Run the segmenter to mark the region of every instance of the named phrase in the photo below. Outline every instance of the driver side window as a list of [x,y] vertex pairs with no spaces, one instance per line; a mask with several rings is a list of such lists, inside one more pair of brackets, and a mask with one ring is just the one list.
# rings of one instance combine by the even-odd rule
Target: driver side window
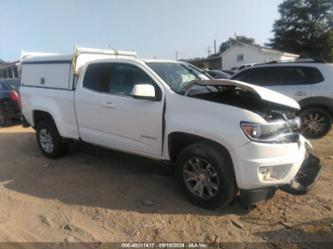
[[135,66],[128,64],[122,64],[113,64],[111,68],[111,76],[109,80],[108,91],[109,93],[121,95],[125,95],[130,96],[133,88],[137,84],[146,84],[155,85],[152,79],[144,72],[140,69]]
[[158,90],[155,92],[159,92],[158,89],[159,89],[155,82],[143,71],[139,68],[133,65],[124,63],[95,63],[88,66],[83,82],[83,86],[88,89],[96,91],[105,93],[109,93],[119,95],[130,96],[134,85],[139,84],[149,84],[155,87]]

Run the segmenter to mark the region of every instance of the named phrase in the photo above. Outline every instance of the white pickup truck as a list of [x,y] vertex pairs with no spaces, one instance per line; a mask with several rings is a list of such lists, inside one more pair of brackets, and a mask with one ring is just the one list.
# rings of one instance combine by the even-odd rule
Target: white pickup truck
[[172,163],[181,186],[188,197],[194,204],[207,208],[215,208],[228,205],[238,194],[243,202],[250,205],[267,199],[273,196],[277,188],[295,194],[304,194],[314,182],[320,170],[319,160],[309,152],[312,145],[298,133],[299,120],[294,114],[299,108],[298,103],[288,97],[267,89],[238,81],[226,80],[213,80],[189,64],[177,61],[141,60],[132,52],[77,48],[74,54],[68,56],[60,55],[29,56],[22,59],[21,70],[21,96],[24,125],[33,127],[37,132],[37,141],[42,152],[49,158],[58,158],[66,152],[68,143],[72,140],[80,140],[97,145]]

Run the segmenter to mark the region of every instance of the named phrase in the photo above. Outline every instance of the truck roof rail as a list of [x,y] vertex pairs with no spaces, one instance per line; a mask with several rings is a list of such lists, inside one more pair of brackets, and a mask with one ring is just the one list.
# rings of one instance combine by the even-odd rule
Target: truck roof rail
[[136,52],[129,51],[125,51],[114,49],[103,49],[91,48],[79,47],[75,47],[74,55],[78,55],[83,53],[88,54],[98,54],[113,55],[128,56],[133,57],[137,57],[137,56]]
[[136,52],[129,51],[125,51],[113,49],[103,49],[91,48],[79,47],[75,46],[74,53],[72,55],[64,55],[57,53],[34,52],[30,52],[22,50],[20,60],[21,62],[25,60],[29,59],[33,57],[45,57],[60,56],[72,57],[72,59],[79,56],[81,54],[86,54],[105,55],[126,56],[133,57],[137,57],[137,56]]
[[21,52],[20,61],[21,62],[32,57],[37,57],[48,56],[52,56],[59,55],[61,54],[55,53],[38,52],[31,52],[22,50]]
[[110,56],[114,56],[129,57],[136,58],[137,56],[136,52],[129,51],[125,51],[113,49],[105,49],[91,48],[79,47],[75,45],[73,53],[69,54],[50,53],[36,52],[28,52],[22,50],[21,55],[20,62],[23,63],[35,62],[39,63],[42,62],[67,61],[71,62],[74,73],[78,73],[80,67],[86,63],[91,60],[98,59],[108,58]]
[[74,50],[74,54],[72,58],[72,68],[75,74],[78,74],[82,65],[83,65],[88,61],[82,58],[81,60],[79,59],[80,55],[88,55],[90,58],[89,60],[93,58],[101,58],[109,56],[119,56],[132,57],[136,58],[137,56],[136,52],[128,51],[124,51],[113,49],[104,49],[90,48],[78,47],[76,43]]

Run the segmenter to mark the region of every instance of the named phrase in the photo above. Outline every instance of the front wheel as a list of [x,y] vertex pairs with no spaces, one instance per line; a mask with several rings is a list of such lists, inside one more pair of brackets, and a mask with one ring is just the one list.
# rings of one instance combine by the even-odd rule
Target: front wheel
[[332,119],[329,113],[326,111],[322,109],[318,108],[308,108],[310,109],[306,109],[300,113],[300,115],[302,122],[302,133],[306,138],[315,139],[320,138],[324,136],[331,130],[332,126]]
[[43,121],[39,123],[38,124],[36,128],[37,133],[36,133],[38,144],[41,150],[46,157],[54,159],[62,156],[66,153],[68,145],[67,143],[64,143],[62,137],[60,136],[56,127],[52,122],[47,122]]
[[213,209],[220,207],[224,207],[231,202],[234,197],[237,190],[232,163],[226,151],[213,144],[204,142],[199,142],[185,148],[180,154],[177,160],[177,167],[176,171],[177,177],[185,193],[190,201],[194,204],[204,208]]

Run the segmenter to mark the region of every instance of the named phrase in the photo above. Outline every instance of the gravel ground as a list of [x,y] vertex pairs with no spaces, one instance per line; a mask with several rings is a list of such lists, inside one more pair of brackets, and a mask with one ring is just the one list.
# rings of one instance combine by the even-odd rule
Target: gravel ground
[[324,138],[313,142],[315,153],[321,158],[323,169],[318,182],[309,194],[304,196],[294,196],[278,191],[274,198],[247,212],[237,201],[224,210],[209,211],[198,208],[187,202],[180,191],[170,169],[156,162],[141,158],[82,144],[73,145],[66,157],[56,160],[49,160],[42,156],[36,144],[34,131],[17,126],[0,129],[0,242],[64,242],[80,241],[89,242],[156,241],[245,242],[265,242],[278,243],[282,241],[299,242],[333,242],[333,132]]

